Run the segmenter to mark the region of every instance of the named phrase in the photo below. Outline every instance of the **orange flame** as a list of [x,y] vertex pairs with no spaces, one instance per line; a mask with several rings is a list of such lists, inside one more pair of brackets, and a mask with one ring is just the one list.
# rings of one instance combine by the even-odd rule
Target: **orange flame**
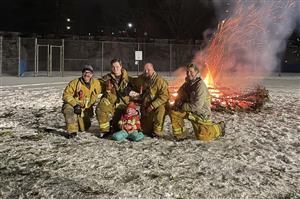
[[214,80],[209,70],[208,73],[207,72],[205,79],[204,77],[204,81],[207,87],[210,88],[214,88],[215,86]]

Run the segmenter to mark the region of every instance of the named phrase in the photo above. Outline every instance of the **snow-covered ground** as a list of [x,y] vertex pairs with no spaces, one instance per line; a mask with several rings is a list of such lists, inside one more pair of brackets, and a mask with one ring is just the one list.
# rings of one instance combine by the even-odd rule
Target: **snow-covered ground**
[[221,139],[209,142],[197,141],[193,139],[191,125],[187,123],[191,134],[190,139],[180,142],[174,142],[170,133],[170,121],[166,119],[165,127],[166,139],[145,138],[142,142],[134,143],[127,141],[119,143],[110,140],[97,138],[93,135],[97,130],[97,123],[94,117],[92,129],[88,132],[80,134],[77,138],[68,140],[63,136],[64,120],[61,111],[61,95],[65,84],[48,84],[28,86],[0,87],[0,198],[178,198],[300,198],[300,76],[296,77],[275,77],[266,79],[263,83],[270,92],[271,100],[260,113],[213,113],[216,121],[225,120],[227,124],[226,135]]

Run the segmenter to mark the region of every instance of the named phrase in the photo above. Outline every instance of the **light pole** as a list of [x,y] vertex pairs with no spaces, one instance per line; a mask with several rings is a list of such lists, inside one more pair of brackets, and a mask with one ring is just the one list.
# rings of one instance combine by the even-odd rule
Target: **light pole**
[[70,18],[66,18],[66,22],[67,22],[66,26],[66,30],[69,31],[71,30],[71,19]]

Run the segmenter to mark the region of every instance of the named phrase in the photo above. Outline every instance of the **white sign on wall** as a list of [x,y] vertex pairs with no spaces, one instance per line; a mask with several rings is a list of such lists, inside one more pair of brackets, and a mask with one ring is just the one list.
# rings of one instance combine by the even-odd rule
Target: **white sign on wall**
[[135,59],[136,61],[140,61],[143,60],[142,55],[142,51],[135,51]]

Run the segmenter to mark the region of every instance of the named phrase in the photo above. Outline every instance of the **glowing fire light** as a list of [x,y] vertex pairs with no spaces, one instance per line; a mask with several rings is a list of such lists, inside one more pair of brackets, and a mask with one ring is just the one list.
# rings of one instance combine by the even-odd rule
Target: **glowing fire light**
[[[206,77],[204,79],[205,84],[208,86],[209,92],[212,97],[212,101],[211,108],[214,110],[224,110],[224,109],[233,111],[238,109],[241,110],[250,110],[254,107],[256,106],[257,100],[257,94],[259,93],[254,92],[245,94],[240,92],[231,90],[227,88],[217,88],[215,85],[213,77],[210,73],[207,73]],[[169,86],[170,94],[170,98],[169,103],[172,107],[174,105],[175,101],[178,96],[178,89],[182,84],[181,82],[181,84],[177,81],[175,84],[174,82]],[[265,90],[261,89],[260,92]]]
[[175,98],[179,95],[178,94],[175,90],[175,93],[172,93],[172,96],[176,97]]
[[212,88],[216,87],[215,86],[213,78],[209,70],[208,73],[207,72],[205,79],[204,77],[204,81],[207,86],[207,87]]
[[[240,92],[242,83],[246,83],[247,79],[245,78],[241,80],[237,77],[233,84],[233,77],[245,76],[252,73],[253,66],[258,72],[264,67],[259,67],[261,64],[260,59],[248,59],[250,55],[246,53],[251,49],[255,49],[255,55],[264,54],[264,45],[268,45],[264,39],[265,32],[268,31],[265,27],[265,19],[268,18],[273,21],[284,19],[284,15],[279,15],[282,6],[295,7],[295,0],[281,1],[268,1],[268,3],[262,3],[263,9],[259,9],[256,3],[246,3],[242,0],[237,0],[236,7],[230,17],[220,22],[216,31],[206,47],[195,55],[193,62],[197,64],[204,75],[203,80],[207,86],[212,97],[212,109],[223,110],[239,110],[254,109],[263,105],[261,105],[268,96],[268,92],[262,88],[252,89],[250,93]],[[171,98],[170,103],[173,104],[177,96],[177,89],[183,84],[184,78],[180,81],[174,81],[170,83],[170,88]],[[231,74],[230,78],[225,79],[227,74]],[[216,82],[224,86],[219,88]],[[234,85],[228,89],[227,85]]]

